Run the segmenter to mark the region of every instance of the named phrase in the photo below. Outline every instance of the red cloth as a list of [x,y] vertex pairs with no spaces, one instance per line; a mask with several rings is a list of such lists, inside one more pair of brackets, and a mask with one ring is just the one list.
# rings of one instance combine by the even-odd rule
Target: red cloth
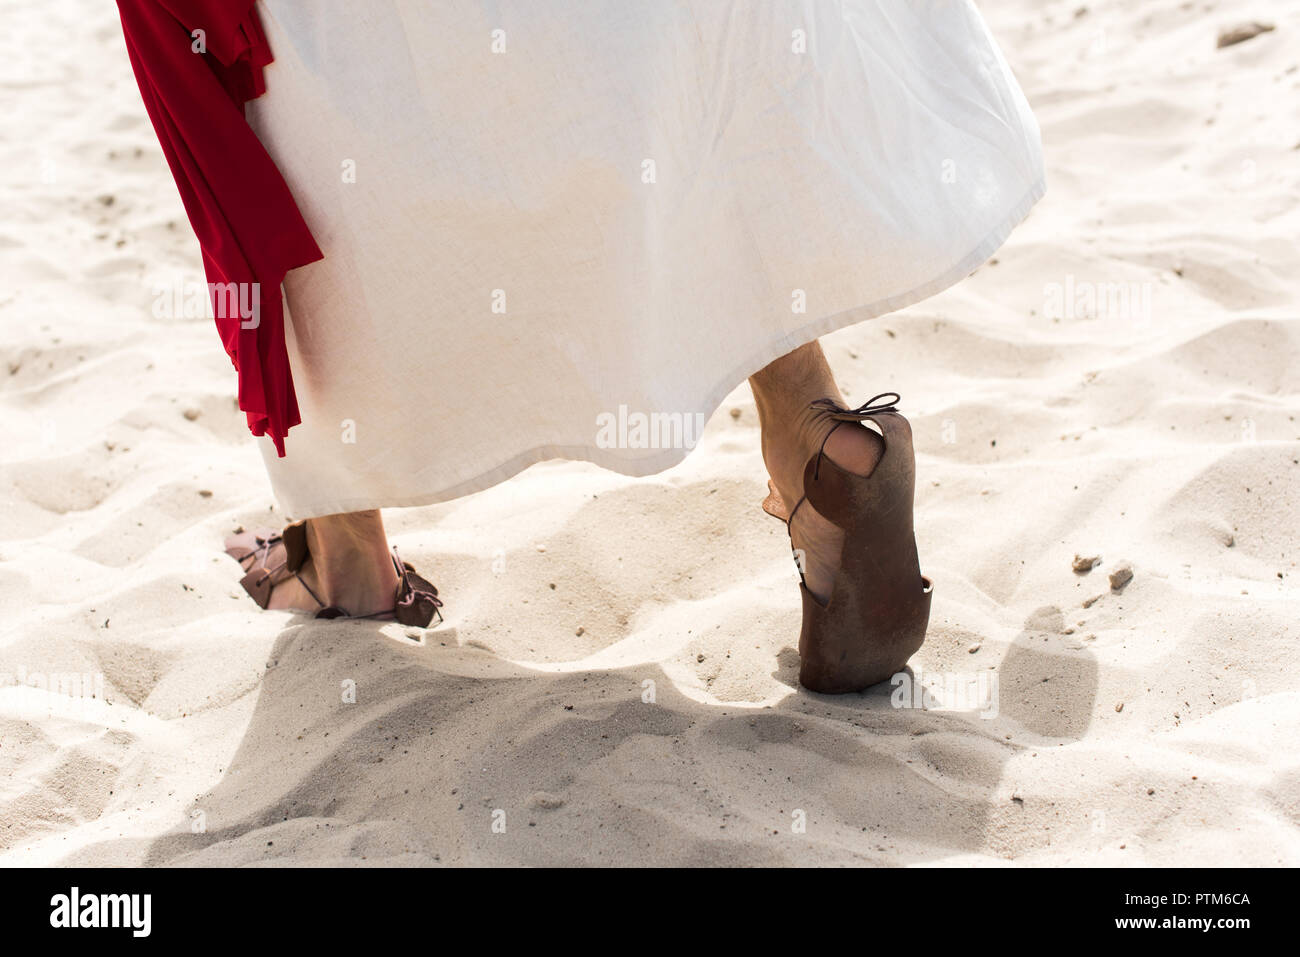
[[[240,284],[246,303],[257,288],[261,315],[245,322],[238,313],[224,318],[225,295],[214,289],[212,297],[219,335],[238,373],[238,402],[254,435],[269,434],[282,458],[287,430],[301,422],[285,345],[281,283],[287,270],[324,258],[281,175],[244,118],[244,103],[265,92],[263,68],[273,60],[251,0],[117,0],[127,46],[141,93],[202,249],[209,284]],[[200,54],[194,32],[199,30],[206,49]]]

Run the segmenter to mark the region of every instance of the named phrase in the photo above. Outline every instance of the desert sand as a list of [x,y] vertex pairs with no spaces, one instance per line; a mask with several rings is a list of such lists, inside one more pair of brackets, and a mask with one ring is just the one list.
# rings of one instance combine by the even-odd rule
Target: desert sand
[[[744,383],[723,403],[685,464],[639,480],[576,463],[548,462],[466,500],[385,513],[393,541],[446,598],[446,623],[426,631],[257,610],[220,542],[233,528],[283,525],[234,397],[235,375],[208,319],[155,309],[159,288],[202,281],[199,252],[132,79],[114,5],[88,0],[11,0],[0,36],[0,429],[0,864],[1203,865],[1300,863],[1300,597],[1296,585],[1300,506],[1300,8],[1286,2],[984,0],[980,5],[1043,126],[1049,193],[991,263],[943,295],[824,340],[847,397],[898,390],[917,436],[917,534],[924,571],[936,581],[931,631],[909,678],[926,689],[895,708],[895,688],[827,698],[797,687],[798,591],[784,529],[758,509],[765,485],[755,407]],[[1218,49],[1219,32],[1255,19],[1276,29]],[[1133,578],[1115,591],[1109,577],[1127,564]],[[1101,563],[1076,573],[1076,555]]]

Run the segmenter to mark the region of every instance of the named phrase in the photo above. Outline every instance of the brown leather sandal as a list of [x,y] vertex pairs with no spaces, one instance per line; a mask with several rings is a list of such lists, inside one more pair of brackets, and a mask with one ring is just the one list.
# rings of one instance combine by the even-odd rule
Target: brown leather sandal
[[[915,462],[910,425],[897,411],[898,393],[883,393],[854,410],[845,409],[828,398],[811,405],[838,422],[826,435],[846,422],[872,421],[881,431],[885,449],[871,475],[864,477],[843,469],[824,455],[825,441],[816,456],[809,459],[804,472],[804,497],[790,510],[771,481],[763,510],[789,525],[796,510],[807,500],[819,514],[845,531],[840,563],[828,602],[823,606],[808,589],[800,566],[803,615],[799,647],[801,662],[799,682],[811,691],[834,694],[860,691],[896,674],[923,643],[928,625],[933,585],[920,571],[913,526]],[[873,404],[892,396],[892,402]]]
[[300,571],[309,555],[305,521],[288,525],[280,532],[265,530],[251,533],[242,530],[226,539],[225,550],[247,570],[240,584],[261,608],[267,608],[274,586],[294,576],[320,607],[314,615],[319,619],[355,618],[360,619],[393,620],[408,626],[427,627],[436,618],[440,623],[442,602],[435,587],[416,572],[413,566],[401,560],[396,548],[392,549],[392,559],[399,578],[393,610],[364,615],[351,615],[339,606],[327,606],[301,576]]
[[282,533],[264,528],[251,533],[242,529],[225,540],[225,552],[237,560],[246,572],[240,584],[261,608],[267,608],[273,588],[290,577],[295,577],[301,561],[292,568],[288,568],[286,536],[296,540],[300,534],[305,548],[305,522],[287,527]]

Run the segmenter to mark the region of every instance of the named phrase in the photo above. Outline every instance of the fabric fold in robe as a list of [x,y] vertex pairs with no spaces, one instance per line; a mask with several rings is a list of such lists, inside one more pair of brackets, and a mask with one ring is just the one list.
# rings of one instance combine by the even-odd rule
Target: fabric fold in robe
[[[144,101],[200,245],[220,338],[238,374],[238,402],[253,435],[268,435],[280,457],[288,430],[301,422],[285,341],[281,284],[287,271],[323,258],[281,174],[245,119],[244,104],[265,92],[263,69],[273,60],[252,0],[117,0],[130,60]],[[229,306],[242,300],[225,292],[243,289],[243,303],[258,307],[248,319]]]
[[[303,415],[287,458],[259,440],[280,507],[293,518],[439,502],[476,492],[546,459],[584,460],[629,475],[650,475],[682,462],[725,396],[764,365],[818,336],[922,300],[961,280],[994,253],[1045,190],[1039,127],[1007,64],[972,0],[386,0],[259,0],[257,11],[276,60],[265,70],[266,94],[248,102],[248,121],[281,171],[326,257],[286,276],[286,340]],[[884,360],[871,364],[857,400],[895,387]]]

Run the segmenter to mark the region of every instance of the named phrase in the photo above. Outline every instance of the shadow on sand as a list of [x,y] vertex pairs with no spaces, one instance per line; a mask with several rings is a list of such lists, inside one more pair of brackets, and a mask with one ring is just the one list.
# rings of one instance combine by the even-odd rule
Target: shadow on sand
[[[536,671],[456,643],[454,629],[427,631],[425,645],[392,637],[373,622],[292,624],[278,639],[243,741],[219,783],[195,803],[192,820],[134,850],[148,864],[334,863],[607,864],[743,865],[936,861],[959,853],[1006,856],[1036,841],[1034,810],[1004,791],[1003,766],[1017,751],[1078,740],[1088,729],[1098,682],[1093,656],[1061,636],[1025,627],[998,667],[998,716],[940,710],[944,703],[927,692],[927,710],[893,707],[888,684],[858,695],[829,697],[796,688],[797,654],[789,648],[779,657],[777,677],[793,690],[772,709],[702,703],[682,694],[658,666],[562,673]],[[1056,819],[1058,829],[1088,825]],[[1050,696],[1035,686],[1051,682]]]

